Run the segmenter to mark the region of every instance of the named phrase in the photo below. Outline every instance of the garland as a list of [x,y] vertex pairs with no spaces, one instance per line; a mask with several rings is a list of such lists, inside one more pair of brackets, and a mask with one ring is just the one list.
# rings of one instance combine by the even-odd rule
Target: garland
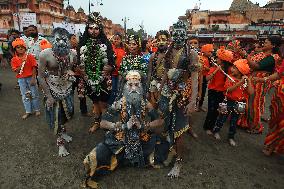
[[123,58],[122,63],[120,68],[119,73],[120,74],[125,77],[128,71],[135,70],[140,72],[145,75],[147,74],[147,65],[145,61],[142,57],[143,56],[135,55],[128,55]]
[[104,44],[98,44],[96,40],[92,39],[89,39],[86,44],[86,46],[83,46],[80,51],[81,51],[81,59],[85,66],[85,72],[88,78],[88,84],[90,84],[92,88],[95,92],[99,94],[101,92],[102,88],[101,82],[102,83],[104,79],[102,76],[102,70],[104,65],[108,63],[107,55],[106,51],[108,47]]

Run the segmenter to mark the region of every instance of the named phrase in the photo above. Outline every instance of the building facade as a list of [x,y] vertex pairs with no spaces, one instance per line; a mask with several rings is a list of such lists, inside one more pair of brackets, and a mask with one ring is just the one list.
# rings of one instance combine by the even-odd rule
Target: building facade
[[[13,17],[17,12],[24,13],[36,13],[36,20],[38,28],[40,33],[43,33],[48,35],[52,33],[53,27],[53,23],[62,23],[63,21],[67,21],[74,24],[82,24],[86,23],[87,16],[82,8],[80,8],[76,11],[73,6],[69,5],[64,9],[64,0],[0,0],[0,33],[6,33],[9,29],[13,28],[23,30],[19,26],[15,26],[14,23]],[[103,22],[105,26],[105,31],[108,36],[112,35],[116,32],[120,32],[123,33],[124,31],[121,25],[113,24],[111,20],[104,18]]]

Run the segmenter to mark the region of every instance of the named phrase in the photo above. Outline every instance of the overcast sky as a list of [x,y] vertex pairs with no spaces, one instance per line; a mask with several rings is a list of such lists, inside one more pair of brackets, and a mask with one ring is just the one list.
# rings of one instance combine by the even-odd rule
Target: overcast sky
[[[122,18],[126,17],[130,19],[127,23],[127,28],[131,28],[138,29],[140,24],[143,22],[144,27],[147,33],[153,35],[159,30],[164,29],[168,29],[170,25],[177,21],[179,15],[184,15],[187,9],[192,9],[199,1],[197,0],[90,0],[95,6],[91,8],[91,11],[97,11],[101,12],[102,16],[106,17],[110,19],[115,23],[123,25]],[[202,10],[225,10],[229,9],[232,0],[200,0]],[[70,0],[70,3],[77,11],[80,6],[85,10],[85,13],[88,13],[88,8],[89,0]],[[253,3],[258,2],[262,6],[266,4],[267,0],[251,0]],[[103,6],[98,5],[102,2]]]

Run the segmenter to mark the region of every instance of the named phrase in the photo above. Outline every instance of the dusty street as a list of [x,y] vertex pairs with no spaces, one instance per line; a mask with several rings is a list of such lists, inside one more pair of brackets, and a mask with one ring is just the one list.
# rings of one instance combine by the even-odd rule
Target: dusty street
[[[78,188],[83,177],[84,170],[82,162],[85,156],[103,137],[103,131],[99,131],[93,135],[88,134],[88,129],[91,123],[91,118],[80,117],[77,96],[75,106],[75,115],[72,121],[68,123],[67,129],[73,138],[73,142],[67,146],[71,154],[65,158],[59,158],[57,154],[56,138],[49,129],[45,121],[44,112],[42,107],[42,114],[38,119],[34,116],[25,121],[21,120],[21,116],[24,112],[19,90],[15,89],[16,79],[14,74],[9,70],[0,70],[0,81],[3,85],[0,95],[0,174],[0,189],[29,189],[62,188],[67,189]],[[186,143],[187,149],[187,154],[184,160],[185,164],[182,170],[181,178],[172,180],[168,179],[166,176],[170,168],[164,168],[159,170],[149,169],[139,169],[124,167],[118,169],[110,175],[103,177],[99,180],[100,187],[104,189],[169,189],[174,188],[178,189],[197,188],[219,189],[244,188],[269,189],[279,189],[284,187],[284,158],[273,155],[272,157],[265,157],[261,151],[264,139],[264,135],[250,135],[239,129],[236,138],[238,146],[234,148],[228,145],[226,138],[228,128],[224,127],[221,133],[222,141],[216,142],[213,138],[209,138],[202,129],[202,125],[204,121],[205,113],[197,113],[193,116],[194,120],[194,129],[200,137],[196,140],[188,135]]]

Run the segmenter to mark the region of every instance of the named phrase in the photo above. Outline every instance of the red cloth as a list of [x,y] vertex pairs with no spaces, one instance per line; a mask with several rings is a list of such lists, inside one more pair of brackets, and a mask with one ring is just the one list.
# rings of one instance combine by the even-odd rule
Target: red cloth
[[[226,93],[228,94],[225,93],[225,97],[226,96],[228,100],[239,101],[246,101],[247,98],[248,100],[248,95],[247,90],[242,87],[242,85],[240,86],[234,90],[230,92]],[[230,75],[235,81],[235,83],[233,82],[228,78],[226,79],[225,86],[225,90],[229,89],[228,88],[233,86],[240,81],[236,78]]]
[[[224,84],[225,86],[225,75],[219,70],[213,77],[209,82],[208,89],[212,89],[218,91],[224,91],[225,89]],[[210,70],[207,75],[211,75],[217,68],[215,67],[211,67]]]
[[202,74],[203,76],[207,76],[208,73],[209,72],[204,69],[206,68],[210,68],[210,63],[208,57],[202,56],[201,57],[203,61],[203,69]]
[[158,50],[158,48],[156,47],[152,47],[151,50],[153,53],[157,52]]
[[125,50],[122,48],[116,48],[113,44],[113,50],[116,56],[116,68],[113,73],[112,75],[114,76],[118,76],[118,71],[120,68],[120,64],[121,66],[122,60],[123,58],[126,54]]
[[[22,73],[21,75],[19,74],[16,75],[17,78],[24,78],[32,76],[33,72],[33,68],[38,66],[37,65],[36,60],[34,56],[30,54],[28,54],[26,58],[26,62]],[[16,56],[12,58],[11,62],[11,66],[13,71],[16,71],[16,69],[21,68],[23,61],[22,59],[17,56]]]
[[284,60],[283,58],[282,64],[277,68],[277,72],[281,74],[283,74],[284,70]]

